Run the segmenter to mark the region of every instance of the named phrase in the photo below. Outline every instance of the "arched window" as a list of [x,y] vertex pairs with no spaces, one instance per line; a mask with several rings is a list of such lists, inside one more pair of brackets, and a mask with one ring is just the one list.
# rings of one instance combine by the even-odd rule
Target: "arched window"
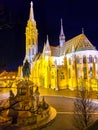
[[93,60],[91,55],[89,55],[89,63],[92,63]]
[[91,65],[89,73],[90,78],[94,77],[93,76],[93,69]]
[[94,56],[94,63],[97,63],[97,58],[98,57]]
[[79,64],[80,63],[80,59],[78,55],[76,58],[76,63]]
[[90,72],[92,72],[92,67],[90,67]]
[[84,54],[83,59],[83,63],[86,63],[86,56]]

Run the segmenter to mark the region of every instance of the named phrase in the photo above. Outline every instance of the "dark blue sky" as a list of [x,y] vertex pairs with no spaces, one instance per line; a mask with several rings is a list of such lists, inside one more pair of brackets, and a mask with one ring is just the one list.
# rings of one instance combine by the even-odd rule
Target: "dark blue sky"
[[[85,34],[88,38],[98,50],[98,7],[97,0],[81,0],[83,1],[77,0],[33,0],[34,6],[34,11],[35,19],[37,23],[37,26],[39,34],[39,49],[41,52],[44,42],[46,41],[46,37],[47,33],[49,36],[49,40],[51,45],[59,45],[60,22],[61,17],[63,20],[64,32],[67,40],[81,33],[81,29],[83,26],[85,33]],[[25,54],[25,28],[29,15],[30,4],[31,0],[0,0],[0,62],[1,66],[9,65],[12,69],[17,68],[18,65],[21,64]]]

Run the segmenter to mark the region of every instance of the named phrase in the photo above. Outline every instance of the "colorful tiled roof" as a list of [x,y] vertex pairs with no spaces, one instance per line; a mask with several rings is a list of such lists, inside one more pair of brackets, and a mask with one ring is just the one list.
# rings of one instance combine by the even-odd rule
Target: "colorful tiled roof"
[[64,46],[61,48],[59,47],[61,46],[55,46],[57,47],[51,46],[50,45],[51,55],[52,56],[59,56],[64,55],[68,53],[72,53],[74,47],[74,51],[79,51],[83,50],[81,51],[86,50],[96,50],[96,49],[88,39],[85,35],[85,33],[84,35],[83,33],[79,35],[74,37],[74,38],[71,39],[65,42]]
[[84,34],[81,34],[67,41],[64,46],[61,50],[60,55],[62,55],[66,53],[71,53],[72,51],[72,47],[74,46],[75,51],[86,50],[96,50],[94,46],[92,44]]

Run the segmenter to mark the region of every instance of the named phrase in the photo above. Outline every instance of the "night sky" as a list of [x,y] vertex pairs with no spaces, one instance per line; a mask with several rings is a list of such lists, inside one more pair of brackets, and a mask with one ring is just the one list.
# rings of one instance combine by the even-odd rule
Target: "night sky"
[[[92,43],[98,50],[98,7],[97,0],[45,0],[33,0],[34,6],[34,14],[39,34],[39,50],[41,53],[43,46],[43,45],[46,40],[46,36],[48,33],[49,37],[50,45],[54,45],[54,46],[59,44],[60,23],[60,19],[62,18],[63,20],[64,32],[66,37],[66,41],[81,33],[82,28],[84,28],[84,32],[85,34]],[[31,0],[0,0],[0,70],[6,69],[9,70],[16,70],[18,65],[21,65],[25,55],[25,29],[27,21],[29,17],[29,13],[30,5]]]

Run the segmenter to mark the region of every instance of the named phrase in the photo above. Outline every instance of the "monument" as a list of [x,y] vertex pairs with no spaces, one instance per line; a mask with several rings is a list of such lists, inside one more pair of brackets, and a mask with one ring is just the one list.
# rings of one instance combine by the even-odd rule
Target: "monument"
[[56,114],[56,110],[46,103],[44,97],[40,96],[40,94],[38,86],[35,87],[32,81],[23,79],[25,80],[20,80],[17,84],[17,91],[16,95],[14,94],[12,90],[11,89],[9,93],[9,97],[6,101],[4,105],[2,101],[2,105],[0,107],[0,123],[1,125],[5,125],[12,126],[12,125],[21,127],[21,126],[25,127],[29,127],[33,129],[34,128],[40,127],[47,124],[48,123],[55,118]]

